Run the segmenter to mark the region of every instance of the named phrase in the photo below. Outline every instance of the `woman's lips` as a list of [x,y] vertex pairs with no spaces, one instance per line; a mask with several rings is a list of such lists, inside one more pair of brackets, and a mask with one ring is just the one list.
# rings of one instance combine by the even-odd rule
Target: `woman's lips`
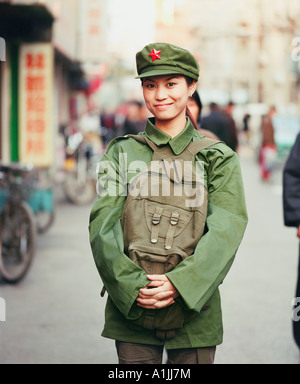
[[169,108],[172,104],[171,103],[169,104],[161,104],[155,105],[155,108],[159,110],[165,110]]

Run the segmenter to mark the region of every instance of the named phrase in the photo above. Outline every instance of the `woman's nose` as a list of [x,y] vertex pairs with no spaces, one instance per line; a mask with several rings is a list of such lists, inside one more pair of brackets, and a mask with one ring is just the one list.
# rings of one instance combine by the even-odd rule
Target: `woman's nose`
[[156,93],[156,99],[159,100],[163,100],[167,98],[167,94],[166,89],[165,87],[159,86],[158,88],[157,86]]

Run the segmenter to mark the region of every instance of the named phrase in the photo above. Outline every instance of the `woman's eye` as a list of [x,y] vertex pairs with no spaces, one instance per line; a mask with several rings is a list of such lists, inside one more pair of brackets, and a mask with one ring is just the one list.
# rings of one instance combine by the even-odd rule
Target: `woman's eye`
[[176,84],[172,82],[168,83],[169,88],[170,87],[172,87]]
[[154,84],[146,84],[146,86],[145,84],[146,88],[153,89],[154,88]]

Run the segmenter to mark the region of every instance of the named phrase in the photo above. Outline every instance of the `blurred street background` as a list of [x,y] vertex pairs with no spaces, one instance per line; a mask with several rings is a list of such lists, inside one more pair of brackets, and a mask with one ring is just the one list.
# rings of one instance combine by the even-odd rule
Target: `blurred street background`
[[[0,212],[4,209],[8,197],[3,165],[20,164],[29,171],[36,170],[35,198],[27,201],[38,224],[34,258],[27,274],[15,284],[10,284],[0,276],[0,297],[6,301],[6,321],[0,316],[0,363],[117,363],[114,342],[101,337],[106,299],[99,298],[102,287],[90,250],[88,232],[89,213],[96,196],[96,166],[111,139],[117,136],[141,131],[149,115],[143,103],[140,81],[136,79],[135,54],[148,43],[162,41],[182,46],[193,52],[199,61],[201,68],[198,90],[203,106],[201,126],[210,130],[208,117],[212,112],[230,116],[237,143],[234,147],[241,161],[249,213],[249,223],[245,237],[231,271],[221,288],[225,329],[224,344],[218,348],[216,364],[299,364],[299,354],[292,336],[292,301],[295,295],[298,261],[298,242],[295,230],[286,228],[283,222],[282,193],[282,176],[283,168],[300,128],[300,4],[298,0],[146,0],[54,0],[32,1],[0,1]],[[268,113],[272,123],[271,147],[276,149],[268,160],[268,170],[261,160],[261,149],[264,144],[263,122]]]

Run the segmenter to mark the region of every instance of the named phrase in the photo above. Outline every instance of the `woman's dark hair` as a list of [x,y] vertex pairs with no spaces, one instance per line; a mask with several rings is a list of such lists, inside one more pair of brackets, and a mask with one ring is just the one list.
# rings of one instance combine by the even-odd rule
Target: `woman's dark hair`
[[191,98],[195,101],[199,109],[199,111],[198,122],[201,118],[202,110],[203,109],[203,105],[201,101],[199,93],[196,90],[195,92],[192,96]]
[[[193,95],[191,97],[197,104],[199,108],[199,112],[198,121],[195,121],[195,120],[190,111],[188,107],[187,106],[186,112],[187,118],[188,116],[196,130],[199,130],[198,122],[200,122],[202,110],[203,106],[199,95],[197,91],[195,91]],[[195,80],[186,76],[185,76],[188,86],[192,85]]]

